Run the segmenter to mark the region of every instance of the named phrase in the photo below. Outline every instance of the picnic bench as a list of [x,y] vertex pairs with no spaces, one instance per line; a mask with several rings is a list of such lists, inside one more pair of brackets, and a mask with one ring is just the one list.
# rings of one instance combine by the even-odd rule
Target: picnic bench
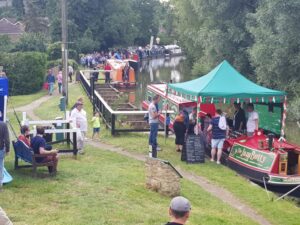
[[[37,176],[37,168],[39,167],[43,167],[47,166],[50,174],[55,176],[56,172],[52,172],[49,168],[53,167],[55,163],[54,161],[44,162],[37,162],[38,157],[39,158],[43,158],[46,156],[43,154],[34,154],[33,150],[29,147],[23,142],[19,140],[12,142],[15,154],[15,162],[14,167],[15,169],[32,167],[33,176]],[[29,164],[26,165],[19,165],[19,158]],[[56,153],[50,153],[46,155],[55,157]]]

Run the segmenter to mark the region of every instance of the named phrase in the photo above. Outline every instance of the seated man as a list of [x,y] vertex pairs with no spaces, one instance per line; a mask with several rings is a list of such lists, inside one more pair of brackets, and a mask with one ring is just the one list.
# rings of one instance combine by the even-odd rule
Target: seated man
[[[44,163],[52,161],[56,162],[55,163],[53,167],[48,167],[50,173],[54,172],[54,174],[57,170],[58,157],[57,152],[59,151],[55,150],[46,150],[49,149],[49,146],[46,146],[46,141],[43,137],[45,130],[43,127],[37,127],[37,135],[31,139],[31,146],[35,154],[42,154],[46,156],[42,158],[37,158],[37,162],[40,163]],[[52,154],[55,153],[55,155],[48,155],[52,153]]]
[[18,137],[18,141],[19,140],[23,142],[29,147],[31,147],[30,138],[30,130],[28,126],[27,125],[23,125],[20,130],[21,131],[21,135]]

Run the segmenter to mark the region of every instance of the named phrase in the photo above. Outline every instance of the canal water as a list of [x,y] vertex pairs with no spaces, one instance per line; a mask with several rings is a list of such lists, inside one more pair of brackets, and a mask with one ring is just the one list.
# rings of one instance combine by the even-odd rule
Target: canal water
[[[153,83],[169,82],[171,79],[174,83],[186,81],[197,78],[191,74],[191,68],[188,62],[184,56],[180,56],[178,57],[173,57],[169,59],[162,58],[158,59],[154,59],[147,61],[143,61],[139,69],[137,76],[138,85],[137,85],[136,89],[129,93],[129,101],[140,107],[144,99],[147,85]],[[286,129],[287,139],[291,142],[300,145],[300,129],[294,121],[288,121]]]

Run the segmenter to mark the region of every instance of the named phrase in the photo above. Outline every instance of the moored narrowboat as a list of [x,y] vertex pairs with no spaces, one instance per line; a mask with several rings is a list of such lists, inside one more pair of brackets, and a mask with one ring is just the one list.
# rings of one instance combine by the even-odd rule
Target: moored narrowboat
[[[147,110],[150,103],[151,103],[152,99],[155,95],[159,95],[160,97],[159,107],[160,109],[168,107],[168,110],[173,111],[174,113],[170,115],[171,122],[170,123],[170,127],[172,130],[173,126],[173,121],[178,113],[182,112],[184,109],[188,114],[192,112],[193,109],[197,107],[197,106],[196,102],[191,101],[184,98],[180,96],[177,96],[173,94],[166,94],[167,86],[168,85],[163,83],[161,84],[151,84],[147,86],[147,89],[145,99],[142,103],[142,105],[143,109]],[[202,104],[201,107],[201,111],[199,112],[199,116],[202,117],[209,113],[212,117],[215,113],[215,108],[214,104]],[[161,114],[159,119],[162,124],[164,124],[165,120],[165,115]]]
[[[130,65],[128,61],[119,60],[115,59],[111,59],[107,60],[107,61],[110,66],[111,66],[112,70],[111,74],[110,75],[112,82],[110,83],[116,87],[126,88],[135,87],[136,85],[136,81],[135,72],[133,68]],[[128,65],[128,71],[125,71],[127,67]]]
[[284,140],[280,140],[272,135],[267,135],[263,133],[263,130],[259,130],[253,137],[249,137],[242,135],[237,138],[230,138],[226,140],[223,151],[226,159],[226,164],[231,168],[251,180],[262,183],[278,186],[294,186],[300,184],[300,147],[289,143]]

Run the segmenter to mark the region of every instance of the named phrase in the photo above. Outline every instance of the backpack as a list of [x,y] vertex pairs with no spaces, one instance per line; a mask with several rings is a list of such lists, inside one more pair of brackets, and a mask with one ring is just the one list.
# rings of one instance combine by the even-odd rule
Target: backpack
[[222,130],[226,130],[227,128],[226,117],[224,116],[220,116],[219,123],[218,122],[218,127]]

